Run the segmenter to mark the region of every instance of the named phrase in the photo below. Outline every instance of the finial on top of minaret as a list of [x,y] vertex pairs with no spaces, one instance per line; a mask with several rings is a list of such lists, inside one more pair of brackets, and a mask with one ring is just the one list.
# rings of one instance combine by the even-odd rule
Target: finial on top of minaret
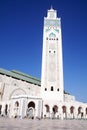
[[51,9],[49,10],[54,10],[52,5],[51,4]]
[[48,10],[47,14],[47,18],[53,19],[57,18],[57,14],[56,10],[53,9],[52,4],[50,10]]

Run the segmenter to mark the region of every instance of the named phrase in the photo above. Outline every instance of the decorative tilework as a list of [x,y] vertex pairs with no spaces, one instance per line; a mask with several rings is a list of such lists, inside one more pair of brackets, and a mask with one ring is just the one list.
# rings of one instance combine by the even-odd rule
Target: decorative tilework
[[45,19],[44,24],[46,26],[55,26],[56,27],[60,26],[59,21],[60,20],[51,20]]

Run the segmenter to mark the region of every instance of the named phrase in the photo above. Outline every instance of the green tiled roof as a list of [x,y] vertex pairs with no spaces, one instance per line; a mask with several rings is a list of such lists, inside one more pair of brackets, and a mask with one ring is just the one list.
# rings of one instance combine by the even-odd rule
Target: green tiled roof
[[14,78],[28,82],[34,84],[41,86],[41,82],[40,79],[33,77],[21,72],[14,70],[10,71],[0,68],[0,74],[6,75]]

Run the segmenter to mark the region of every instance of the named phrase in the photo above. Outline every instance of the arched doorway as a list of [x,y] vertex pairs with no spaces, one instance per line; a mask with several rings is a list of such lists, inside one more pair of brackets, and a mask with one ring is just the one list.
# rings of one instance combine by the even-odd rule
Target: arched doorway
[[19,103],[20,102],[16,101],[14,107],[14,117],[17,118],[19,114]]
[[46,112],[49,112],[49,105],[45,105],[46,109]]
[[82,107],[78,107],[78,118],[82,118],[83,116]]
[[34,118],[35,112],[35,103],[32,101],[28,103],[27,114],[27,118],[32,119]]
[[2,104],[1,106],[0,104],[0,116],[1,114]]
[[74,118],[74,107],[72,105],[70,108],[70,114],[71,118]]
[[56,118],[57,118],[58,108],[57,104],[56,106],[55,104],[53,107],[53,117]]
[[82,107],[79,107],[78,110],[78,114],[81,114]]
[[63,117],[65,120],[67,115],[66,112],[66,106],[62,106],[63,113]]
[[46,114],[45,113],[44,118],[49,118],[50,116],[50,109],[49,105],[46,104],[45,106]]

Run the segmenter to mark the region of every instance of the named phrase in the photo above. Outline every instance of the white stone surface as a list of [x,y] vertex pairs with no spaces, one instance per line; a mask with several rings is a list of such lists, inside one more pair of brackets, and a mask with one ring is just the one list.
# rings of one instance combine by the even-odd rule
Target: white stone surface
[[47,13],[47,17],[44,18],[43,40],[43,44],[42,63],[42,69],[41,86],[35,85],[37,84],[27,82],[22,80],[16,79],[10,76],[8,76],[4,74],[0,74],[0,115],[5,116],[7,116],[11,118],[16,117],[25,118],[23,117],[30,118],[32,117],[33,119],[45,117],[43,118],[55,118],[63,120],[64,119],[87,119],[87,103],[84,103],[76,101],[74,96],[68,94],[64,94],[63,72],[63,68],[62,49],[62,43],[61,24],[61,19],[57,17],[57,11],[51,8]]
[[24,120],[14,119],[9,119],[1,118],[0,121],[0,130],[29,130],[27,129],[32,130],[87,130],[87,122],[86,120],[82,121],[84,120],[62,120],[64,121],[60,120],[46,120],[48,119],[44,120],[30,120],[22,119]]

